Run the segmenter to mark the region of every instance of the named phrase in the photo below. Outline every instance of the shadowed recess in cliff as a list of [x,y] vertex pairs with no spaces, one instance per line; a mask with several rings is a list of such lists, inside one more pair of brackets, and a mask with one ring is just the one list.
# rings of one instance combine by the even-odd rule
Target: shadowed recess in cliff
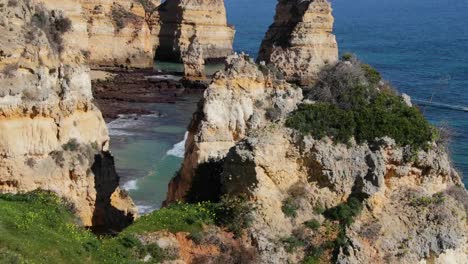
[[181,62],[181,58],[187,50],[190,44],[190,40],[193,36],[197,36],[203,49],[204,59],[208,62],[222,62],[228,56],[232,54],[232,47],[235,31],[233,26],[228,25],[224,0],[200,0],[196,1],[188,0],[167,0],[159,6],[157,11],[159,16],[160,30],[158,35],[159,45],[156,49],[155,55],[155,59],[162,61]]
[[161,28],[158,36],[160,43],[156,50],[155,55],[155,59],[166,61],[170,61],[181,62],[181,53],[180,49],[176,49],[179,45],[178,41],[181,36],[181,31],[179,30],[179,26],[182,22],[182,9],[176,5],[178,1],[166,1],[160,5],[157,10],[160,18],[160,24]]
[[190,188],[185,198],[187,202],[193,203],[205,201],[215,202],[219,202],[221,195],[221,176],[223,171],[223,167],[224,159],[219,161],[211,160],[205,163],[199,165],[196,171]]
[[134,219],[134,215],[131,213],[119,210],[112,204],[112,197],[115,195],[128,195],[124,192],[120,191],[119,186],[119,178],[116,173],[113,158],[108,151],[101,154],[95,155],[95,161],[91,169],[95,176],[96,199],[92,222],[93,225],[92,230],[97,233],[106,233],[110,231],[120,231],[131,224]]

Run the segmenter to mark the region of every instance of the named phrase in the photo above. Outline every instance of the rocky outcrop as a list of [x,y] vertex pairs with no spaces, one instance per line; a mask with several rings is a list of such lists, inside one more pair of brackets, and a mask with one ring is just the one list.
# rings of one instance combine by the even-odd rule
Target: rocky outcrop
[[467,222],[468,194],[443,147],[433,143],[427,151],[419,151],[414,158],[408,158],[406,150],[387,137],[363,144],[352,142],[348,145],[337,143],[328,138],[317,140],[284,126],[285,119],[302,101],[302,90],[274,77],[274,70],[255,64],[243,56],[229,57],[226,71],[218,73],[207,90],[190,126],[183,166],[178,176],[171,181],[166,203],[178,200],[190,200],[194,192],[203,200],[227,194],[247,196],[253,204],[252,225],[247,231],[261,257],[260,263],[298,263],[307,258],[311,260],[338,263],[466,263],[468,252]]
[[227,60],[227,71],[215,73],[213,81],[204,94],[204,98],[189,127],[189,134],[186,143],[186,156],[180,174],[170,182],[166,203],[184,199],[190,189],[192,180],[196,177],[198,166],[205,163],[217,163],[222,161],[228,152],[238,141],[246,136],[248,132],[257,128],[263,128],[269,119],[277,119],[295,109],[297,104],[302,98],[302,92],[284,81],[276,80],[268,68],[259,67],[249,58],[242,54],[230,56]]
[[62,1],[10,1],[2,0],[0,7],[1,18],[0,31],[3,36],[0,41],[0,192],[25,192],[37,189],[51,190],[64,198],[72,205],[83,225],[121,228],[132,221],[135,213],[131,199],[119,189],[119,179],[115,172],[112,158],[108,152],[109,138],[105,123],[99,110],[93,105],[89,72],[84,55],[87,51],[86,24],[81,18],[81,6],[75,1],[70,0]]
[[227,24],[227,20],[225,6],[223,0],[167,0],[159,7],[160,30],[158,35],[159,43],[156,53],[156,58],[160,60],[181,61],[183,53],[187,50],[193,36],[197,36],[203,49],[204,59],[208,61],[223,59],[232,54],[232,47],[235,31],[233,27]]
[[261,46],[259,53],[258,61],[264,61],[268,64],[272,64],[282,72],[288,81],[306,86],[311,84],[317,79],[317,74],[322,66],[326,64],[335,62],[338,58],[338,52],[337,43],[335,37],[332,33],[334,20],[330,3],[326,0],[279,0],[276,9],[276,14],[273,23],[266,34]]
[[205,62],[203,56],[203,50],[196,36],[194,36],[187,50],[184,54],[182,58],[184,66],[184,76],[190,78],[203,78],[205,75]]
[[116,1],[110,0],[80,0],[83,6],[83,13],[87,23],[89,39],[89,52],[87,55],[92,66],[123,66],[141,68],[152,68],[154,57],[154,50],[158,39],[152,34],[157,34],[158,28],[156,9],[160,2],[159,0],[120,0]]
[[[468,227],[466,221],[459,219],[466,216],[467,212],[463,205],[468,197],[467,193],[460,185],[460,178],[451,167],[447,155],[439,150],[419,153],[418,162],[412,163],[404,162],[402,150],[390,139],[384,139],[374,146],[364,145],[347,146],[334,144],[330,140],[318,141],[308,137],[299,136],[286,129],[280,127],[269,131],[264,130],[241,141],[226,155],[222,177],[224,191],[231,194],[248,194],[255,202],[254,223],[250,232],[264,256],[264,263],[298,262],[310,253],[310,246],[319,248],[334,240],[334,235],[326,234],[326,229],[336,230],[339,226],[327,221],[317,208],[332,208],[355,196],[369,197],[364,201],[364,210],[344,233],[348,243],[341,247],[337,263],[425,263],[435,259],[437,263],[446,263],[445,259],[452,259],[453,263],[463,263],[466,258],[467,238],[465,234]],[[285,237],[298,237],[306,243],[306,249],[290,254],[274,241]],[[324,227],[312,231],[303,225],[310,220],[316,221]],[[285,205],[295,209],[293,216],[286,214]],[[324,254],[321,259],[330,261],[334,258]],[[462,198],[454,196],[451,192],[456,189]]]

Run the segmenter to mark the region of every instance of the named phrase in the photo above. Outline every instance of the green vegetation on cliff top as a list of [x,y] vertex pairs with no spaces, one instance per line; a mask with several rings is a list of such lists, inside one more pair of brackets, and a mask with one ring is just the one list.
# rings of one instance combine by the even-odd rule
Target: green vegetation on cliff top
[[358,143],[371,142],[376,139],[387,136],[394,139],[399,146],[410,146],[413,151],[427,148],[429,143],[435,139],[436,131],[417,108],[408,106],[389,86],[381,82],[380,74],[369,65],[363,64],[354,59],[348,59],[352,61],[341,62],[336,65],[327,67],[321,72],[317,85],[311,89],[308,97],[317,103],[301,105],[288,119],[285,125],[299,131],[304,134],[309,134],[318,140],[328,136],[336,143],[349,143],[351,138],[355,138]]

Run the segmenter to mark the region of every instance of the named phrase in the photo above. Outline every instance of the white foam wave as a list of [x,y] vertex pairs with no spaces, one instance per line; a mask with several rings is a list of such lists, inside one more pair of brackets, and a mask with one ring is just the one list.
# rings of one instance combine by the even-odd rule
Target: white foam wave
[[168,80],[179,81],[183,78],[180,76],[178,76],[166,74],[167,75],[162,75],[146,76],[145,78],[149,80],[156,80],[154,81],[163,80]]
[[109,135],[114,136],[132,136],[140,132],[141,128],[146,128],[145,124],[147,123],[149,119],[153,119],[161,117],[161,114],[157,113],[139,116],[135,114],[125,115],[119,115],[118,119],[114,120],[107,124],[109,132]]
[[188,137],[188,132],[186,132],[184,138],[184,140],[174,145],[173,148],[168,151],[167,150],[167,155],[176,156],[174,157],[184,158],[185,152],[185,144]]
[[123,189],[127,191],[132,190],[137,190],[138,188],[137,184],[137,180],[132,180],[127,182],[123,185]]
[[138,212],[140,215],[144,215],[152,212],[160,208],[158,208],[158,207],[146,205],[137,205]]

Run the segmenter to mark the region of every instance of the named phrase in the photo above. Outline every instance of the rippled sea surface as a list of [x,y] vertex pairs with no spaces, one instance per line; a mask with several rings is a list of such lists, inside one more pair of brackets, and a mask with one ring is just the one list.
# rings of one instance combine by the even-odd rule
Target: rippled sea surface
[[[335,23],[335,31],[341,53],[348,52],[357,54],[360,59],[375,66],[399,91],[407,93],[415,99],[427,100],[448,105],[468,107],[468,0],[378,0],[333,0]],[[237,29],[235,49],[256,56],[261,41],[266,30],[273,20],[276,0],[226,0],[229,22],[235,25]],[[422,107],[425,115],[433,124],[448,123],[454,132],[451,147],[452,156],[457,168],[466,175],[465,184],[468,184],[468,112],[444,108]]]
[[168,183],[179,168],[183,159],[184,151],[184,138],[186,130],[201,95],[187,95],[175,104],[134,104],[135,107],[142,107],[157,113],[156,114],[139,117],[125,116],[113,121],[108,124],[111,140],[111,151],[115,158],[115,162],[118,173],[121,177],[121,187],[129,192],[139,209],[140,213],[146,213],[159,208],[164,200],[166,195]]

